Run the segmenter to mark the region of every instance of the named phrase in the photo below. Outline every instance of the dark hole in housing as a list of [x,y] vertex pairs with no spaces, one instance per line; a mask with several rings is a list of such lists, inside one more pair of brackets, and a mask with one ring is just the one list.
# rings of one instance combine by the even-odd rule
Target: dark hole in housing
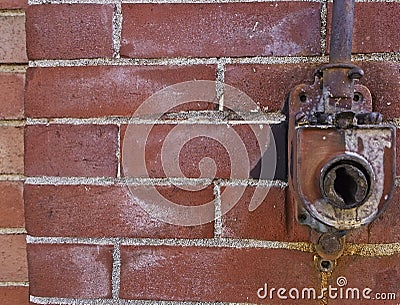
[[304,94],[300,94],[299,97],[300,101],[304,103],[305,102],[307,101],[307,95],[303,93]]
[[320,265],[323,271],[329,271],[331,269],[332,263],[328,260],[322,260],[320,263]]
[[356,195],[358,186],[357,187],[357,182],[355,181],[353,176],[349,175],[344,167],[339,167],[336,171],[336,178],[334,182],[334,189],[337,194],[342,198],[346,206],[350,206],[355,204],[356,203],[355,196]]

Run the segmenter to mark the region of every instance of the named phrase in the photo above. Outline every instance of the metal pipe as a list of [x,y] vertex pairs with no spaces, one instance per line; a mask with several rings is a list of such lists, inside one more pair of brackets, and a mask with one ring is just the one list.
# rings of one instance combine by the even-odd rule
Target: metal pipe
[[334,0],[333,3],[332,19],[331,28],[330,51],[329,63],[348,63],[351,61],[352,41],[354,18],[354,4],[355,0]]

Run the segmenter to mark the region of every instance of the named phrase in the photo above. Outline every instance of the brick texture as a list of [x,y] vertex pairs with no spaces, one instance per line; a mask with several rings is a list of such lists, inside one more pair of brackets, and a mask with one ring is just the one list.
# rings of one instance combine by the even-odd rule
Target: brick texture
[[28,305],[29,299],[29,288],[27,287],[14,287],[11,286],[7,287],[0,287],[0,297],[2,304],[3,305]]
[[[202,226],[189,227],[170,225],[153,218],[139,206],[126,186],[45,186],[25,185],[26,226],[29,234],[35,236],[109,237],[142,237],[165,238],[213,238],[213,222]],[[176,187],[158,187],[157,189],[165,198],[182,205],[200,205],[213,201],[213,187],[208,187],[195,196],[189,191],[185,191]],[[141,193],[151,191],[154,187],[139,186],[131,190],[140,189]]]
[[9,174],[19,174],[23,173],[24,169],[24,162],[23,157],[24,151],[23,128],[15,127],[0,127],[0,173]]
[[83,125],[79,126],[69,125],[58,125],[42,126],[29,126],[26,128],[25,139],[26,145],[25,162],[26,174],[32,176],[112,176],[116,176],[117,168],[117,126],[105,125]]
[[73,5],[63,4],[58,5],[38,5],[30,6],[26,12],[27,24],[27,46],[29,59],[63,59],[86,58],[109,57],[113,56],[112,29],[113,6],[109,5],[95,5],[77,4]]
[[31,295],[38,296],[95,298],[106,297],[110,297],[111,293],[112,246],[84,245],[52,245],[32,244],[28,246],[29,271],[30,279],[30,291]]
[[239,89],[244,92],[263,109],[270,111],[278,111],[282,110],[289,90],[299,84],[306,83],[313,83],[314,79],[313,72],[316,66],[309,64],[293,64],[271,65],[249,64],[238,64],[234,65],[226,65],[225,80],[227,84]]
[[27,7],[27,1],[25,0],[0,0],[0,9],[23,9]]
[[0,91],[2,95],[0,99],[0,108],[1,106],[0,117],[2,119],[22,119],[24,111],[24,92],[25,74],[21,73],[0,73]]
[[[290,208],[290,202],[286,202],[286,189],[275,187],[268,188],[262,187],[257,189],[253,187],[225,187],[222,193],[221,198],[222,211],[226,211],[235,203],[237,194],[244,193],[235,206],[227,213],[222,218],[223,227],[222,232],[222,237],[245,239],[274,240],[286,241],[297,240],[303,240],[307,241],[309,237],[308,229],[295,223],[297,232],[296,236],[292,230],[295,229],[287,224],[290,220],[287,212]],[[258,194],[266,194],[264,201],[258,200],[254,201],[260,204],[254,211],[249,210],[252,198],[256,199]],[[227,191],[227,195],[223,194]],[[299,235],[300,231],[303,234]]]
[[364,69],[365,75],[361,80],[360,83],[368,87],[372,95],[374,106],[374,111],[381,112],[385,119],[391,119],[400,117],[400,110],[396,102],[400,97],[400,93],[397,89],[400,82],[400,64],[395,62],[363,62],[359,65]]
[[[26,114],[31,117],[91,117],[114,116],[131,116],[144,101],[153,94],[166,87],[173,84],[197,79],[214,80],[216,73],[216,66],[162,67],[164,66],[144,67],[124,66],[126,67],[97,66],[99,67],[73,67],[28,69],[27,75]],[[182,110],[203,110],[209,107],[201,103],[192,103],[190,107],[175,109],[175,111]],[[154,109],[155,114],[159,110],[158,105]]]
[[389,305],[397,302],[393,300],[378,300],[376,293],[385,293],[392,292],[397,294],[396,300],[398,299],[398,295],[400,288],[400,268],[398,262],[400,258],[398,254],[393,256],[381,257],[362,257],[358,256],[344,257],[339,260],[336,268],[335,269],[329,282],[333,287],[338,287],[336,281],[338,277],[343,276],[347,278],[347,285],[343,288],[357,288],[361,291],[365,288],[369,287],[372,291],[370,294],[371,300],[352,300],[338,299],[332,300],[328,303],[333,305],[340,304],[380,304]]
[[[257,296],[257,290],[267,282],[270,286],[297,287],[318,287],[318,277],[313,271],[312,254],[284,250],[256,249],[203,248],[161,247],[135,247],[123,246],[121,252],[121,289],[120,294],[121,298],[168,300],[214,301],[263,303],[270,304],[272,300],[260,300]],[[307,302],[296,302],[296,304],[319,304],[308,300]]]
[[0,227],[10,228],[14,227],[19,228],[24,227],[24,214],[23,191],[23,184],[20,182],[0,182],[0,209],[2,212],[0,215]]
[[28,279],[27,271],[26,248],[25,235],[0,235],[0,281],[16,281],[27,281]]
[[398,229],[398,220],[400,216],[400,208],[399,204],[400,196],[400,189],[396,186],[393,196],[391,200],[388,204],[386,210],[382,213],[378,219],[373,222],[370,226],[369,235],[369,242],[374,243],[396,243],[400,242],[400,233]]
[[123,14],[124,14],[121,45],[121,55],[128,57],[164,57],[193,56],[208,57],[231,56],[253,56],[316,55],[320,52],[319,41],[319,31],[320,27],[319,10],[320,4],[314,3],[285,2],[283,3],[240,3],[218,4],[163,4],[123,5]]
[[[400,27],[400,23],[398,16],[400,13],[400,3],[357,3],[355,6],[355,16],[353,36],[353,44],[352,53],[359,53],[390,52],[396,52],[400,51],[400,34],[397,29]],[[328,21],[331,21],[331,6],[328,6]],[[328,22],[328,39],[330,35],[330,22]],[[328,51],[329,49],[329,40],[328,42]]]
[[[235,126],[219,125],[160,125],[154,125],[148,133],[147,126],[137,125],[131,125],[128,134],[125,127],[121,129],[122,141],[122,150],[136,144],[132,139],[137,137],[140,142],[145,143],[146,172],[132,170],[123,172],[126,176],[135,177],[159,177],[224,178],[246,179],[250,177],[250,170],[255,168],[261,156],[260,146],[269,144],[261,140],[259,144],[254,132],[260,132],[264,126],[254,125],[239,125]],[[131,157],[123,159],[123,164],[128,166],[136,163],[137,155],[126,155],[122,157]],[[244,153],[240,164],[233,164],[232,154]],[[131,148],[135,152],[140,150],[135,146]],[[178,151],[173,154],[171,145]],[[126,134],[129,140],[124,140]]]
[[27,62],[26,48],[25,29],[25,16],[0,16],[0,30],[1,28],[0,43],[1,46],[0,51],[0,63],[23,63]]

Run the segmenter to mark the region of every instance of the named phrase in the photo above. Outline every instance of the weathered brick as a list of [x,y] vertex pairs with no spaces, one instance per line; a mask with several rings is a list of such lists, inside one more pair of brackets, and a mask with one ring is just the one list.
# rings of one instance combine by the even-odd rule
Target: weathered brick
[[360,83],[368,87],[372,94],[374,111],[381,112],[385,119],[400,118],[400,110],[396,102],[400,98],[400,94],[398,88],[400,81],[400,63],[392,62],[383,62],[362,62],[358,63],[363,69],[366,75],[361,79]]
[[0,297],[2,305],[28,305],[29,303],[29,287],[18,287],[9,286],[5,287],[0,287]]
[[319,39],[320,33],[319,3],[283,2],[285,3],[240,3],[218,4],[124,4],[122,10],[124,14],[121,45],[121,55],[128,57],[167,57],[190,56],[210,57],[229,56],[274,56],[315,55],[320,52]]
[[[400,284],[400,270],[399,261],[400,257],[398,254],[392,256],[374,257],[348,256],[340,258],[328,283],[334,288],[341,288],[337,283],[339,277],[345,277],[348,283],[343,287],[343,298],[340,298],[340,290],[336,299],[332,298],[329,300],[329,304],[342,304],[346,305],[357,304],[383,304],[385,305],[396,304],[396,301],[399,297]],[[378,300],[376,293],[393,293],[397,294],[396,299]],[[346,300],[346,290],[356,288],[360,291],[360,299],[356,298],[352,299],[352,294],[350,290],[347,292],[349,296]],[[371,288],[369,295],[370,299],[366,299],[362,297],[362,293],[365,288]]]
[[106,298],[111,296],[112,251],[112,246],[86,245],[61,245],[39,244],[30,244],[28,247],[28,252],[30,283],[30,293],[35,296],[50,297]]
[[0,73],[0,92],[2,92],[2,96],[0,99],[0,119],[19,119],[23,117],[24,111],[24,92],[25,74],[21,73]]
[[[204,124],[188,125],[158,124],[151,127],[143,125],[130,125],[128,132],[125,125],[121,130],[122,151],[126,150],[140,152],[135,139],[141,143],[145,143],[145,152],[146,172],[138,170],[134,172],[131,166],[128,172],[122,171],[126,176],[135,177],[168,177],[215,178],[229,178],[246,179],[250,177],[250,172],[257,164],[262,156],[260,148],[268,144],[268,132],[266,126],[261,125],[216,125]],[[134,165],[139,155],[127,154],[122,157],[130,156],[130,159],[125,158],[122,165]],[[266,139],[256,137],[254,133],[267,133]]]
[[148,192],[159,191],[163,197],[177,204],[198,206],[211,201],[211,211],[214,212],[213,195],[213,187],[208,187],[201,191],[194,192],[186,191],[177,187],[166,187],[138,186],[133,188],[133,196],[127,186],[47,186],[25,185],[26,225],[29,234],[35,236],[60,236],[83,237],[125,237],[180,238],[213,238],[213,222],[200,226],[190,227],[171,225],[156,219],[143,210],[135,198],[135,191]]
[[110,125],[51,125],[47,126],[37,125],[35,126],[26,126],[26,136],[25,141],[26,145],[25,162],[26,175],[34,176],[116,176],[117,168],[117,141],[118,127]]
[[0,0],[0,9],[23,9],[27,7],[27,0]]
[[369,238],[369,242],[374,243],[393,243],[400,242],[400,233],[398,227],[398,220],[400,216],[400,208],[399,204],[400,196],[400,191],[398,187],[396,187],[392,198],[388,204],[386,210],[370,225]]
[[15,127],[10,127],[0,127],[0,173],[13,174],[19,174],[23,173],[24,169],[24,162],[23,158],[24,154],[24,132],[23,128]]
[[35,5],[28,8],[26,13],[27,21],[27,46],[29,59],[63,59],[86,58],[109,57],[113,55],[112,29],[113,9],[113,5],[73,4],[75,5],[61,4],[55,5]]
[[[26,115],[30,117],[91,117],[114,116],[131,116],[146,99],[158,91],[170,85],[182,82],[202,79],[207,80],[215,80],[216,66],[205,66],[198,65],[184,67],[174,66],[125,66],[121,67],[113,66],[77,67],[37,68],[28,69],[27,74]],[[209,105],[202,103],[191,103],[189,108],[182,107],[174,110],[201,110],[208,109]],[[160,105],[155,105],[154,113],[160,112]],[[170,105],[169,101],[159,101],[165,105]]]
[[[221,196],[221,201],[222,211],[231,210],[221,218],[223,224],[222,233],[222,237],[272,240],[287,240],[288,237],[286,228],[285,201],[285,189],[274,187],[270,188],[262,187],[258,188],[252,187],[225,187]],[[256,205],[261,204],[254,210],[250,212],[250,202],[254,198]],[[262,200],[252,196],[261,194],[266,198]],[[237,196],[244,192],[238,201]]]
[[[287,250],[267,249],[248,249],[176,247],[139,247],[123,246],[121,250],[121,286],[120,297],[128,299],[146,299],[179,301],[183,300],[217,302],[219,301],[230,302],[262,303],[271,304],[270,298],[262,300],[257,297],[257,290],[267,283],[269,287],[295,287],[300,289],[304,287],[313,287],[318,290],[319,284],[318,273],[314,270],[313,254]],[[292,301],[298,304],[319,304],[318,301]],[[273,300],[277,300],[275,293]]]
[[358,3],[356,7],[356,13],[355,44],[355,48],[361,52],[396,52],[400,50],[400,34],[398,30],[400,23],[398,17],[400,13],[400,7],[399,3]]
[[25,16],[1,16],[0,19],[0,46],[1,44],[0,53],[0,63],[23,63],[27,62],[26,48],[25,29]]
[[24,235],[0,235],[0,281],[10,281],[8,282],[27,281],[28,279],[27,269],[26,248],[26,243]]
[[396,129],[396,162],[396,175],[397,177],[400,173],[400,133],[398,129]]
[[2,211],[0,214],[0,227],[10,228],[14,227],[16,228],[20,227],[24,227],[24,215],[23,192],[23,184],[20,182],[0,182],[0,210]]
[[[400,26],[400,21],[398,17],[400,13],[400,3],[388,3],[380,2],[378,3],[357,3],[355,6],[355,14],[353,36],[352,53],[393,52],[398,52],[400,49],[400,33],[398,29]],[[330,23],[332,10],[332,6],[328,5],[328,51],[329,49]]]
[[282,64],[278,65],[244,64],[226,65],[225,82],[229,85],[239,89],[244,92],[261,108],[270,111],[280,111],[283,107],[289,91],[297,85],[304,83],[311,83],[314,81],[313,76],[313,72],[316,66],[312,64]]

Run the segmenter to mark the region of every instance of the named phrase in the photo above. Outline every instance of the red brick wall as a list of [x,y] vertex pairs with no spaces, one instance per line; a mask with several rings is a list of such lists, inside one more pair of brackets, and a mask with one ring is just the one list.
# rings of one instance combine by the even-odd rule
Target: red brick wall
[[25,72],[27,67],[27,60],[25,41],[25,12],[26,5],[25,1],[8,1],[0,0],[0,7],[0,303],[7,305],[23,305],[28,304],[28,279],[26,245],[26,233],[25,229],[23,192],[24,170],[24,95]]
[[[327,61],[327,28],[330,6],[324,1],[283,1],[203,3],[196,4],[192,1],[111,1],[50,1],[32,0],[26,12],[27,52],[30,61],[26,76],[25,107],[25,164],[21,161],[22,130],[18,125],[23,114],[20,102],[23,74],[4,73],[5,90],[10,93],[2,115],[13,123],[3,122],[2,144],[5,151],[1,171],[16,180],[19,174],[25,173],[24,195],[28,250],[30,295],[31,304],[126,304],[141,304],[145,300],[155,304],[160,301],[183,302],[223,302],[285,304],[326,304],[325,300],[275,300],[257,298],[257,290],[266,283],[271,286],[293,288],[313,287],[319,289],[335,283],[338,276],[345,276],[352,287],[369,287],[375,291],[400,293],[398,188],[386,213],[371,225],[352,233],[344,257],[339,259],[333,273],[321,273],[315,268],[311,232],[296,223],[289,200],[286,175],[285,118],[282,111],[285,98],[292,87],[302,82],[311,82],[314,68]],[[366,76],[362,81],[372,91],[375,109],[397,125],[399,116],[400,56],[400,3],[364,1],[356,3],[354,43],[354,60],[364,68]],[[194,208],[211,202],[210,214],[213,221],[196,226],[182,226],[163,222],[142,210],[143,202],[134,194],[148,194],[155,189],[166,199]],[[154,118],[161,111],[164,100],[157,99],[147,110],[148,116],[128,121],[134,113],[143,109],[151,95],[173,84],[195,80],[215,81],[215,101],[194,99],[185,105],[178,105],[156,122]],[[252,179],[248,176],[233,176],[232,171],[238,160],[247,159],[253,169],[261,157],[262,143],[257,143],[257,130],[263,127],[267,134],[269,124],[276,140],[278,169],[274,179]],[[264,120],[250,119],[240,122],[222,112],[210,114],[215,109],[223,110],[231,98],[225,83],[246,93],[257,104],[256,112],[268,112]],[[182,137],[189,135],[189,139],[175,159],[185,176],[172,175],[169,168],[162,168],[163,145],[169,141],[169,135],[179,129]],[[126,177],[125,149],[136,149],[146,142],[144,156],[148,172]],[[21,181],[3,182],[6,207],[21,216]],[[228,148],[208,135],[222,135],[235,132],[242,147]],[[249,212],[249,203],[256,190],[270,191],[257,209]],[[10,217],[10,210],[2,220],[7,228],[23,228],[24,222]],[[201,173],[200,161],[211,157],[215,162],[215,171]],[[134,146],[130,141],[130,128],[136,128],[139,136]],[[328,304],[362,304],[344,300],[330,300]],[[24,57],[11,59],[5,54],[3,63],[24,61]],[[4,235],[13,245],[22,236]],[[392,301],[377,301],[373,304],[396,304]],[[16,281],[25,281],[26,274],[22,272]],[[241,148],[245,155],[234,158]],[[153,126],[146,138],[146,127]],[[143,160],[134,156],[132,162]],[[235,192],[244,193],[236,199]],[[199,130],[202,136],[193,136]]]

